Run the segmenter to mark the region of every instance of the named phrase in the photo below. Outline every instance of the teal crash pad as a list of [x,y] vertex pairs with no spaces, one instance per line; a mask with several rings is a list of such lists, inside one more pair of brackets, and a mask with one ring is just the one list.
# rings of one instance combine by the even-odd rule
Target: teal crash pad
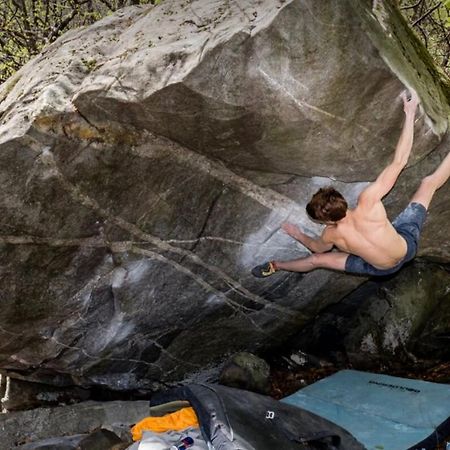
[[434,383],[350,370],[344,370],[304,388],[281,401],[307,410],[338,424],[349,432],[369,450],[385,450],[430,449],[435,447],[436,443],[445,443],[444,438],[450,436],[450,385]]

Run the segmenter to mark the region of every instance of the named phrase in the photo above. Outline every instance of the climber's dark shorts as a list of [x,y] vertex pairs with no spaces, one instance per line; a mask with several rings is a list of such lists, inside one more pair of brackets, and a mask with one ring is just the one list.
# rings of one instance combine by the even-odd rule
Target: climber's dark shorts
[[407,241],[407,252],[404,258],[395,266],[389,269],[382,270],[375,267],[368,263],[360,257],[355,255],[350,254],[346,261],[345,271],[349,273],[373,276],[385,276],[396,272],[407,262],[414,258],[416,254],[421,231],[426,218],[427,212],[425,207],[419,203],[410,203],[396,218],[392,223],[397,232]]

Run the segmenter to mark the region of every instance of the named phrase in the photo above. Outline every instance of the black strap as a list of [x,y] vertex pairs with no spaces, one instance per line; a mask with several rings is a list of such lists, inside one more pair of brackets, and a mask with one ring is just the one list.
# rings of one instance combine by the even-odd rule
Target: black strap
[[288,430],[284,427],[283,423],[279,421],[279,417],[275,416],[268,421],[267,410],[266,415],[266,423],[270,423],[273,427],[278,425],[278,430],[280,431],[291,441],[303,444],[330,444],[330,441],[326,442],[327,438],[331,440],[331,445],[338,449],[341,443],[341,437],[328,431],[321,431],[307,434],[303,435],[299,435]]
[[319,431],[321,432],[311,433],[307,435],[303,435],[296,437],[292,436],[292,440],[303,444],[310,443],[324,443],[324,440],[330,439],[333,446],[339,446],[341,442],[340,436],[326,431]]

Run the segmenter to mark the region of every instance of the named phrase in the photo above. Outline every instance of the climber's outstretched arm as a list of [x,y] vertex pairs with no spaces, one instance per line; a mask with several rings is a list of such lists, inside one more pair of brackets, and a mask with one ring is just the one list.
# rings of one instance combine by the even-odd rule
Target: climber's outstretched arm
[[414,129],[414,122],[416,110],[419,103],[419,99],[415,91],[411,91],[411,96],[408,100],[406,92],[402,93],[403,105],[404,103],[405,120],[401,135],[396,147],[393,161],[384,169],[378,177],[375,182],[372,183],[360,194],[359,201],[368,204],[378,202],[393,188],[398,177],[403,169],[406,165],[412,149]]

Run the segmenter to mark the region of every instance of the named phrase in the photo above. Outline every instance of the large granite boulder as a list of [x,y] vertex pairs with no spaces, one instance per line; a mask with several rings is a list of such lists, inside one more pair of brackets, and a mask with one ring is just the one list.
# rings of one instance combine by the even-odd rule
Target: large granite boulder
[[[422,100],[411,162],[386,202],[390,215],[401,211],[424,174],[435,167],[449,148],[441,143],[448,126],[448,88],[390,1],[329,0],[247,0],[243,2],[165,0],[159,5],[126,8],[92,26],[67,33],[3,85],[0,91],[0,368],[20,374],[23,379],[62,386],[103,384],[114,389],[157,388],[161,382],[207,377],[230,354],[243,350],[256,352],[284,342],[329,305],[336,303],[366,280],[321,269],[305,276],[283,273],[262,281],[251,278],[250,267],[271,257],[294,258],[308,253],[279,230],[282,220],[296,221],[313,235],[321,230],[307,219],[303,206],[318,187],[332,183],[354,204],[361,189],[389,162],[401,128],[403,115],[399,93],[407,86],[416,88]],[[448,185],[437,194],[426,227],[420,256],[444,262],[450,260]]]

